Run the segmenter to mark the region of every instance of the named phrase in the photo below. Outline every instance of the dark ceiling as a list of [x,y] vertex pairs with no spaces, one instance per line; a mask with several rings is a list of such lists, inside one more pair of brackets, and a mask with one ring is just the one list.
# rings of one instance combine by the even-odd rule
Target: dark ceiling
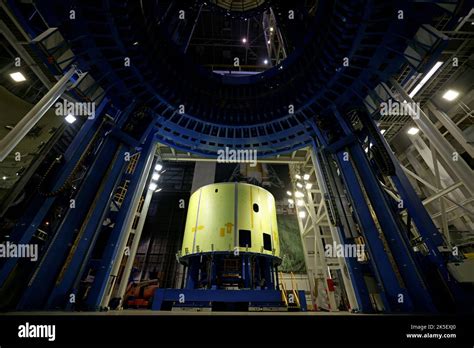
[[240,70],[233,63],[234,56],[241,59],[240,66],[243,70],[250,71],[262,71],[270,67],[270,64],[264,65],[264,59],[269,59],[266,45],[263,26],[263,14],[250,18],[233,18],[229,16],[223,16],[218,14],[214,11],[207,9],[202,9],[187,52],[193,59],[197,63],[213,70]]

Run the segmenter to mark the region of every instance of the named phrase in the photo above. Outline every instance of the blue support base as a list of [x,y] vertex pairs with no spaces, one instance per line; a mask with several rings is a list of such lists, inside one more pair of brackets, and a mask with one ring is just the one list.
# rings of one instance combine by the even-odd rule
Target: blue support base
[[[170,310],[174,308],[191,308],[233,311],[245,311],[252,307],[266,309],[289,310],[294,309],[306,312],[307,307],[306,303],[305,292],[297,290],[300,306],[296,306],[296,299],[293,303],[288,299],[289,305],[284,302],[283,294],[278,285],[277,268],[281,261],[278,257],[250,252],[242,252],[235,256],[232,252],[217,251],[183,256],[180,261],[187,266],[186,284],[184,289],[157,289],[153,299],[152,310]],[[235,261],[237,267],[225,268],[226,261]],[[212,269],[211,274],[206,274],[208,269]]]

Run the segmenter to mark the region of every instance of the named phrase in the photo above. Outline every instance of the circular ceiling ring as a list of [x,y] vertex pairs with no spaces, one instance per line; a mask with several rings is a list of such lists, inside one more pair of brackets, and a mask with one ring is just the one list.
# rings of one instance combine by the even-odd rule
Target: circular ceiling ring
[[[82,70],[97,78],[116,105],[125,107],[135,100],[153,112],[159,136],[163,142],[190,152],[212,155],[222,146],[243,147],[258,147],[262,154],[281,153],[310,142],[313,134],[309,123],[334,104],[342,111],[363,104],[363,99],[380,83],[395,75],[407,60],[403,53],[419,28],[433,21],[433,13],[443,10],[434,4],[409,0],[385,1],[356,0],[352,1],[322,1],[311,18],[306,22],[301,45],[282,64],[240,84],[230,83],[197,65],[186,55],[179,51],[156,20],[155,8],[151,6],[144,11],[135,0],[113,0],[113,7],[110,0],[75,2],[76,9],[80,12],[73,24],[63,18],[73,0],[66,0],[59,6],[49,7],[47,1],[39,0],[38,7],[51,27],[58,27],[63,36],[68,40]],[[407,18],[402,21],[397,19],[397,11],[404,7]],[[128,57],[132,63],[129,69],[123,67],[123,57]],[[284,6],[290,2],[274,1],[271,6]],[[281,22],[285,30],[292,31],[291,24]],[[350,59],[348,66],[342,65],[346,58]],[[177,112],[184,105],[184,113]]]

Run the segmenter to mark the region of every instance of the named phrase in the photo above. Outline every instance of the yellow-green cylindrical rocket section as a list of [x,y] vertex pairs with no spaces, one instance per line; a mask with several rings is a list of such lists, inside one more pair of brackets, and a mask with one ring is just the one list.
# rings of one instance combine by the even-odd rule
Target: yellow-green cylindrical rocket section
[[203,252],[233,251],[237,250],[272,255],[279,257],[280,253],[280,248],[277,224],[275,200],[271,193],[261,187],[242,183],[218,183],[204,186],[193,193],[190,199],[182,248],[182,256]]

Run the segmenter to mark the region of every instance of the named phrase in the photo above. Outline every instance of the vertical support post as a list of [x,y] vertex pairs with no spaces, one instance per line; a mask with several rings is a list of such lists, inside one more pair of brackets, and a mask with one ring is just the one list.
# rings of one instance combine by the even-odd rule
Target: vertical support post
[[[355,171],[350,162],[345,160],[343,153],[337,154],[337,161],[347,189],[351,197],[352,203],[364,236],[368,246],[372,264],[381,292],[381,298],[384,303],[386,312],[390,312],[397,308],[401,308],[407,311],[412,310],[412,303],[405,289],[402,288],[397,278],[379,235],[379,232],[373,220],[372,215],[366,201]],[[404,297],[404,303],[400,306],[397,302],[397,298],[401,293]]]
[[44,304],[48,297],[57,275],[67,255],[70,243],[72,243],[74,234],[83,224],[88,210],[97,192],[107,179],[103,177],[104,174],[110,166],[113,158],[119,146],[113,139],[107,138],[100,151],[97,158],[87,174],[84,182],[75,198],[76,204],[74,209],[70,208],[50,243],[41,261],[40,265],[36,270],[30,281],[30,285],[24,293],[20,302],[17,308],[23,310],[40,309],[44,308]]
[[324,275],[325,286],[329,302],[330,310],[333,311],[337,311],[337,308],[334,291],[330,290],[328,283],[332,276],[330,270],[326,261],[326,257],[324,251],[323,240],[322,240],[320,227],[317,225],[317,221],[316,214],[313,203],[313,198],[311,193],[307,191],[307,208],[309,216],[306,218],[311,219],[313,226],[314,237],[315,253],[315,258],[318,257],[319,261],[315,263],[321,268],[321,270]]
[[[348,275],[347,276],[343,268],[341,272],[345,289],[348,297],[351,309],[356,310],[360,310],[363,312],[371,312],[373,309],[371,304],[367,287],[364,281],[362,272],[361,271],[361,266],[357,264],[357,261],[350,258],[343,258],[341,257],[339,261],[342,267],[346,267]],[[311,149],[311,157],[315,172],[319,188],[325,196],[328,192],[327,184],[325,181],[323,176],[321,164],[316,154],[317,148],[315,141],[314,140]],[[340,245],[348,243],[340,227],[330,224],[330,229],[333,240]],[[329,207],[325,206],[326,212],[329,212]],[[323,204],[326,205],[323,199]]]
[[[339,150],[335,151],[334,156],[338,165],[343,181],[348,192],[362,233],[367,243],[369,251],[372,268],[378,283],[378,286],[381,291],[381,296],[386,312],[391,312],[397,309],[410,312],[413,308],[413,304],[407,291],[400,283],[379,235],[379,231],[374,221],[356,172],[348,158],[348,153],[344,148]],[[329,146],[328,141],[319,128],[314,124],[312,124],[314,130],[325,147]],[[404,297],[403,303],[398,303],[398,298],[400,294]]]
[[127,241],[139,203],[140,198],[144,190],[152,166],[156,142],[153,133],[143,146],[142,152],[127,192],[131,192],[131,194],[127,194],[123,203],[113,230],[107,244],[101,263],[101,267],[98,271],[86,302],[89,308],[96,309],[101,306],[107,306],[121,262]]
[[[442,228],[443,232],[445,235],[448,247],[451,249],[451,240],[448,225],[445,207],[445,203],[443,198],[441,196],[439,199],[441,208],[441,212]],[[436,187],[440,190],[442,189],[440,175],[439,170],[439,166],[437,157],[437,153],[432,144],[430,144],[433,163],[435,173],[436,183]]]
[[[380,225],[398,267],[400,273],[410,294],[419,310],[436,312],[431,296],[427,289],[421,274],[419,273],[417,265],[409,245],[407,245],[393,211],[387,200],[386,196],[372,170],[364,151],[358,142],[349,146],[351,159],[353,160],[359,174],[361,180],[365,187],[365,191],[375,212]],[[333,111],[335,116],[339,122],[346,136],[352,134],[352,130],[347,122],[334,106]],[[405,295],[402,300],[405,301]]]
[[124,298],[123,297],[127,288],[128,284],[128,280],[130,276],[131,270],[135,259],[142,233],[150,203],[155,191],[148,189],[145,198],[140,215],[140,216],[134,235],[131,247],[130,254],[125,265],[122,275],[120,283],[118,285],[118,290],[117,297],[119,297],[123,303]]
[[[317,270],[315,267],[312,274],[310,267],[310,262],[308,256],[308,252],[304,234],[305,230],[305,226],[302,221],[299,215],[298,209],[296,208],[297,220],[299,229],[299,233],[302,245],[303,252],[305,265],[306,268],[312,294],[312,300],[315,307],[316,307],[317,297],[313,294],[317,294],[317,281],[316,283]],[[293,179],[295,174],[293,166],[289,166],[290,174]],[[292,185],[293,193],[297,191],[292,179]],[[294,203],[297,208],[297,200]],[[284,281],[282,278],[282,284]]]
[[55,284],[47,303],[47,309],[53,309],[71,307],[72,303],[66,303],[70,295],[76,292],[75,285],[79,283],[85,266],[91,254],[96,241],[103,221],[110,205],[114,191],[119,179],[124,166],[124,161],[118,160],[122,153],[122,146],[116,152],[109,168],[104,175],[104,179],[93,200],[89,207],[88,212],[77,234],[67,257],[56,280]]
[[[385,148],[395,168],[395,175],[391,178],[411,217],[416,227],[429,251],[427,258],[435,266],[444,286],[448,289],[451,294],[451,298],[456,300],[459,305],[459,309],[465,308],[465,305],[472,305],[464,291],[456,282],[447,269],[446,263],[438,248],[443,245],[444,241],[418,196],[389,146],[384,137],[379,133],[379,139]],[[365,114],[367,122],[371,122],[373,127],[376,127],[372,118]],[[404,90],[397,84],[401,92],[411,100]],[[421,110],[420,114],[425,114]]]

